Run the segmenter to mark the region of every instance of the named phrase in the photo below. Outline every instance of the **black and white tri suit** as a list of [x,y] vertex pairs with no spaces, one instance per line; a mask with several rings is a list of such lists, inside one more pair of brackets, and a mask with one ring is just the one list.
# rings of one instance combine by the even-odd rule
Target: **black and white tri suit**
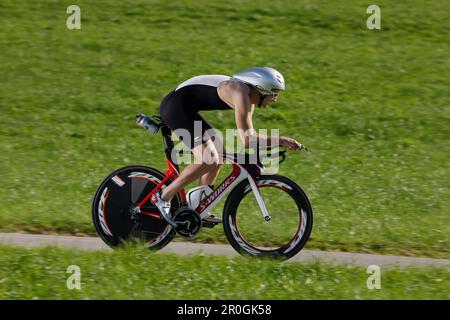
[[[232,80],[232,77],[221,75],[201,75],[189,79],[179,85],[163,99],[160,105],[160,114],[162,119],[172,130],[181,129],[187,130],[189,139],[184,138],[183,141],[190,149],[203,143],[211,138],[205,132],[212,127],[200,116],[199,111],[220,110],[233,109],[219,97],[217,90],[218,85],[223,81]],[[201,130],[194,128],[194,121],[201,121]]]

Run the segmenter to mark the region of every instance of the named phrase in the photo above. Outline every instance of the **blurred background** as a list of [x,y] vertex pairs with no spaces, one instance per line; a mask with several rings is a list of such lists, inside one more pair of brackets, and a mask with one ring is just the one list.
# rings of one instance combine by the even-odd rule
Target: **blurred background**
[[[0,186],[0,231],[95,236],[90,210],[93,195],[98,185],[109,172],[122,166],[139,164],[166,169],[161,136],[149,136],[134,123],[136,113],[158,114],[161,99],[183,81],[198,74],[233,74],[249,67],[270,65],[284,74],[287,88],[272,107],[255,110],[253,121],[256,129],[280,128],[280,134],[299,140],[312,150],[307,154],[290,153],[279,170],[303,187],[311,199],[315,215],[314,228],[306,249],[372,253],[449,259],[449,132],[449,1],[418,2],[414,1],[282,1],[142,1],[21,1],[3,0],[0,4],[0,157],[2,182]],[[277,299],[326,298],[449,298],[448,270],[392,270],[388,287],[373,294],[365,288],[366,270],[320,264],[307,267],[253,261],[198,257],[183,258],[156,254],[168,264],[191,270],[198,267],[218,272],[235,268],[247,275],[259,265],[255,278],[240,287],[231,278],[220,285],[211,280],[216,272],[193,273],[191,279],[199,293],[206,286],[211,287],[201,298],[264,298]],[[110,292],[101,282],[87,280],[86,291],[66,292],[64,262],[83,264],[93,277],[105,277],[104,281],[130,270],[129,260],[137,267],[155,261],[155,255],[134,250],[115,254],[72,252],[56,249],[31,250],[3,247],[0,279],[0,298],[164,298],[164,286],[179,287],[173,273],[157,274],[159,282],[154,279],[134,295],[127,295],[126,287],[138,286],[142,278],[131,276],[117,279],[118,292]],[[234,113],[225,111],[201,113],[217,129],[235,128]],[[381,30],[368,30],[366,7],[376,3],[381,9]],[[227,244],[222,228],[202,231],[194,241]],[[81,30],[68,30],[66,7],[74,4],[81,8]],[[179,299],[189,298],[185,290],[175,290]],[[8,275],[18,272],[14,280]]]

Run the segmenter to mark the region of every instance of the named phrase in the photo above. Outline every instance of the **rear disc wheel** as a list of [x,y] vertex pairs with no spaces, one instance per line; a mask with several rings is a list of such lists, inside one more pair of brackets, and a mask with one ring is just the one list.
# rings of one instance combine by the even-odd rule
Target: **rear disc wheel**
[[[146,197],[164,178],[164,174],[157,170],[149,167],[139,166],[127,166],[113,172],[105,178],[95,193],[92,206],[92,214],[93,222],[97,232],[104,242],[113,248],[120,246],[124,243],[137,240],[145,242],[146,247],[153,249],[161,249],[171,241],[177,232],[161,217],[158,209],[148,200],[146,204],[142,207],[139,213],[133,213],[132,209]],[[181,201],[178,194],[171,201],[172,210],[177,210],[180,206]],[[167,180],[163,188],[170,184],[171,180]]]

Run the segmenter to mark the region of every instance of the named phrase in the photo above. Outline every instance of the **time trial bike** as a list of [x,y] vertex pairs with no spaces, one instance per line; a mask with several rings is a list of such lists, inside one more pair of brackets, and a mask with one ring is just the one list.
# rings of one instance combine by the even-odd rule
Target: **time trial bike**
[[[157,116],[148,117],[142,114],[136,116],[136,122],[153,134],[161,131],[167,163],[167,168],[165,173],[149,166],[127,166],[114,171],[107,176],[96,190],[92,204],[92,219],[97,232],[103,241],[114,249],[130,241],[141,240],[148,249],[162,249],[178,234],[189,239],[198,234],[203,227],[215,227],[219,222],[212,222],[205,219],[222,198],[228,195],[223,208],[222,221],[226,237],[234,249],[241,254],[265,257],[288,259],[298,253],[305,245],[310,235],[313,224],[313,210],[306,194],[299,185],[287,177],[277,174],[264,174],[264,167],[259,160],[255,163],[249,163],[248,157],[238,154],[226,153],[220,154],[224,161],[232,164],[232,172],[207,196],[202,199],[196,208],[189,207],[184,188],[171,200],[171,216],[168,220],[162,216],[157,208],[149,199],[159,189],[163,189],[179,176],[180,171],[172,138],[172,130]],[[286,159],[286,150],[279,150],[276,155],[280,164]]]

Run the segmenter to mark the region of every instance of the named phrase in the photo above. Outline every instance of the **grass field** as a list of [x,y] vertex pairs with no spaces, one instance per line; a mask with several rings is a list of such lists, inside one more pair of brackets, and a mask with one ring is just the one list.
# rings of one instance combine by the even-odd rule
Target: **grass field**
[[[160,253],[150,254],[142,249],[130,248],[113,252],[86,252],[53,248],[35,249],[23,249],[0,247],[0,252],[3,262],[0,266],[0,298],[5,299],[178,299],[384,299],[450,299],[450,294],[448,285],[449,273],[447,269],[432,268],[424,270],[412,269],[381,269],[380,289],[368,290],[367,279],[370,275],[365,268],[353,267],[346,267],[317,263],[303,265],[295,263],[283,263],[245,258],[228,259],[215,256],[195,256],[180,257]],[[74,273],[67,273],[67,268],[72,265],[79,266],[81,288],[72,290],[67,289],[67,280]]]
[[[2,177],[0,188],[0,231],[22,231],[42,233],[95,234],[90,215],[90,203],[96,187],[109,172],[121,166],[136,164],[148,165],[164,170],[165,165],[160,137],[151,137],[134,124],[135,113],[155,114],[164,95],[190,76],[208,73],[231,74],[251,66],[271,65],[285,74],[287,89],[272,108],[254,111],[255,128],[279,128],[282,135],[298,139],[312,150],[309,154],[289,154],[280,171],[300,184],[310,197],[315,213],[315,222],[308,248],[415,255],[450,258],[449,189],[450,176],[448,167],[449,143],[449,1],[377,1],[382,11],[381,30],[367,30],[367,1],[269,1],[257,8],[251,0],[221,2],[201,1],[76,1],[81,9],[81,30],[67,30],[66,25],[66,2],[54,1],[28,2],[5,0],[0,2],[0,158]],[[233,112],[219,111],[202,114],[215,128],[234,128]],[[198,241],[225,242],[222,229],[215,228],[200,235]],[[82,294],[92,295],[97,291],[88,283]],[[41,289],[56,295],[48,282]],[[351,291],[348,296],[377,294]],[[29,251],[23,259],[40,259]],[[254,230],[257,236],[267,240],[267,234]],[[353,277],[352,270],[343,270],[344,277]],[[61,297],[77,293],[62,291]],[[338,269],[317,265],[331,272]],[[27,296],[19,287],[18,296]]]

